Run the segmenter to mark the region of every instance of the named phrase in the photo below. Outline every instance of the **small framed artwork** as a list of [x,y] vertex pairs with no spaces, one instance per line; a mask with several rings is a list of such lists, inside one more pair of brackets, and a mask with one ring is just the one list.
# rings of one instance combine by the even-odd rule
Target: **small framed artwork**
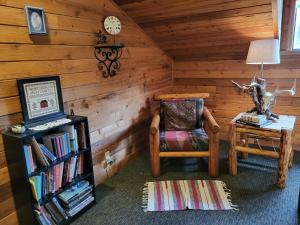
[[44,12],[43,8],[34,7],[30,6],[25,6],[25,10],[28,28],[29,34],[32,35],[36,34],[37,35],[46,35],[47,33],[47,31],[45,21]]
[[62,96],[59,76],[53,76],[49,77],[44,77],[24,79],[18,79],[17,82],[19,93],[22,110],[23,118],[25,125],[35,124],[42,121],[51,120],[55,118],[61,118],[65,116],[64,112]]

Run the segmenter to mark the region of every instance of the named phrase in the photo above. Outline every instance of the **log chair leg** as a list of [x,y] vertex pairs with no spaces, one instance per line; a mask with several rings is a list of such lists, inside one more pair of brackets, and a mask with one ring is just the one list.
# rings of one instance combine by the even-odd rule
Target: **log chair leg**
[[229,139],[230,141],[230,148],[228,153],[229,169],[229,174],[234,176],[235,175],[237,174],[237,152],[235,151],[236,141],[236,127],[234,123],[231,124],[230,135]]
[[150,135],[150,154],[151,172],[153,177],[157,177],[160,176],[160,165],[159,148],[159,138],[158,134],[152,135],[151,133]]
[[208,161],[209,159],[208,165],[209,169],[208,167],[209,176],[214,177],[220,176],[219,175],[219,133],[212,135],[212,137],[210,141],[209,142],[209,151],[210,155]]
[[280,154],[278,162],[278,167],[277,186],[280,188],[284,188],[285,186],[286,181],[288,173],[289,156],[290,156],[289,150],[291,149],[292,140],[291,136],[292,138],[291,132],[287,130],[282,130],[281,132],[282,134],[280,146]]

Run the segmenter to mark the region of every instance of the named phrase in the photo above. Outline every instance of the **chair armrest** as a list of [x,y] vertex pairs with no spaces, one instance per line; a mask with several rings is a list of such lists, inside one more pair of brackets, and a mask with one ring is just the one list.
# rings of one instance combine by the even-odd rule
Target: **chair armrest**
[[208,127],[212,132],[213,133],[218,133],[220,131],[220,127],[215,120],[209,111],[205,106],[204,108],[203,114],[204,116],[204,123],[207,123]]
[[159,133],[160,116],[159,114],[160,113],[156,113],[153,118],[151,124],[150,128],[150,132],[152,135],[156,135],[154,134]]

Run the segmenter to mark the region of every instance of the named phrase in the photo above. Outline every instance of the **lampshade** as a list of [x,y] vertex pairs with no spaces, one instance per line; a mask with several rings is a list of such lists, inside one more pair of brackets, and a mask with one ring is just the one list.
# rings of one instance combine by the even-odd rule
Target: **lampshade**
[[280,62],[280,49],[279,41],[276,39],[267,39],[263,40],[256,40],[251,42],[250,45],[248,52],[246,63],[249,64],[279,64]]

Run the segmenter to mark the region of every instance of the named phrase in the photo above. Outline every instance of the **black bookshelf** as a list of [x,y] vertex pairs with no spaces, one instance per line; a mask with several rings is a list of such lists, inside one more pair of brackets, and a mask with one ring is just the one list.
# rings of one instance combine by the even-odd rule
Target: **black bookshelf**
[[[92,194],[94,198],[94,201],[85,206],[82,210],[72,217],[69,217],[68,220],[64,220],[62,224],[69,224],[85,212],[96,203],[95,188],[92,160],[91,144],[90,143],[88,123],[87,117],[77,116],[68,116],[71,122],[41,131],[34,131],[27,129],[25,133],[21,134],[15,134],[10,131],[3,133],[3,140],[5,148],[6,159],[10,176],[10,180],[16,208],[18,219],[20,224],[39,224],[35,217],[34,211],[34,207],[37,203],[33,196],[28,178],[39,174],[46,171],[51,168],[60,163],[68,160],[72,157],[84,154],[84,173],[74,178],[71,182],[66,184],[54,193],[46,195],[37,204],[43,205],[50,201],[53,198],[72,186],[83,180],[87,180],[93,187]],[[33,136],[40,141],[42,137],[46,135],[58,132],[61,127],[68,125],[73,125],[76,127],[81,122],[85,123],[85,129],[87,148],[85,149],[80,149],[75,153],[73,152],[58,159],[50,164],[50,166],[44,167],[40,167],[34,172],[28,175],[27,173],[26,164],[23,148],[23,146],[29,142]]]

